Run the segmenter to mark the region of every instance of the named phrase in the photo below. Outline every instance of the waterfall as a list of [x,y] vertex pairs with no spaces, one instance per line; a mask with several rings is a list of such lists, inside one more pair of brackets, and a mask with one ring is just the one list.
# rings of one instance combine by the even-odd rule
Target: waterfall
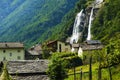
[[99,4],[103,2],[103,0],[96,0],[97,1],[95,3]]
[[94,6],[97,5],[98,5],[104,1],[102,0],[95,0],[94,4],[93,2],[93,7],[92,7],[89,19],[88,31],[87,40],[91,40],[91,27],[93,18],[93,14]]
[[93,11],[94,7],[92,7],[90,16],[89,20],[88,31],[87,40],[91,40],[91,26],[93,18]]
[[[70,40],[70,44],[77,43],[78,43],[79,38],[81,34],[81,32],[83,28],[81,27],[84,27],[84,20],[85,16],[83,12],[83,8],[77,15],[75,19],[75,22],[74,23],[72,36]],[[72,46],[71,52],[75,52],[75,48],[73,47]]]
[[74,23],[72,36],[70,42],[71,44],[79,42],[78,41],[80,36],[80,33],[79,30],[80,32],[79,28],[81,24],[81,23],[83,20],[83,15],[84,17],[83,10],[81,10],[77,15]]
[[[78,43],[79,37],[80,37],[83,30],[84,25],[84,21],[86,22],[86,23],[88,22],[84,20],[86,20],[88,20],[85,18],[89,16],[87,14],[86,16],[83,12],[83,10],[81,10],[77,15],[74,23],[72,36],[71,36],[70,40],[70,44],[71,44],[75,45],[72,43]],[[89,18],[88,27],[87,40],[91,40],[91,27],[93,19],[93,16],[94,8],[99,7],[99,5],[104,1],[102,0],[95,0],[92,5],[93,5],[92,9],[91,10]],[[83,50],[81,49],[83,48],[79,46],[79,49],[77,50],[78,54],[78,56],[82,56]],[[76,48],[75,48],[72,46],[71,52],[76,52]],[[86,24],[85,25],[86,27]]]

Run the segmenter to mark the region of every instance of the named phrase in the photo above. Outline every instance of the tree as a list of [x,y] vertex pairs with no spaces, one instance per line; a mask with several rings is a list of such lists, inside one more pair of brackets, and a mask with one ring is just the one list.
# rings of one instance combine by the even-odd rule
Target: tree
[[49,65],[49,68],[47,72],[51,80],[63,80],[66,76],[66,71],[64,63],[65,64],[66,64],[65,61],[63,61],[60,57],[59,59],[59,55],[55,54],[54,54],[51,59],[51,61]]
[[7,68],[7,64],[5,62],[4,64],[3,71],[1,75],[0,80],[12,80],[12,79],[8,72]]
[[[63,53],[53,53],[50,60],[49,66],[47,72],[47,73],[51,80],[63,80],[66,76],[67,78],[67,72],[69,68],[72,68],[77,66],[82,65],[82,61],[75,53],[71,53],[67,52],[69,53],[61,52]],[[74,64],[74,65],[71,64],[75,63]]]
[[76,12],[78,12],[82,9],[85,9],[86,7],[86,2],[88,1],[84,0],[79,0],[76,5],[76,9],[75,7]]

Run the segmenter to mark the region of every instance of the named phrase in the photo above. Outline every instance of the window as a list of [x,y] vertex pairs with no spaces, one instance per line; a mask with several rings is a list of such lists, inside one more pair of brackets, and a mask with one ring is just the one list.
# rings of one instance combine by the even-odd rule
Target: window
[[6,60],[6,57],[3,57],[3,61]]
[[20,52],[20,50],[17,51]]
[[12,53],[10,53],[10,56],[12,56]]
[[7,52],[5,51],[7,50],[3,50],[3,53]]
[[61,44],[59,44],[59,52],[61,52]]
[[17,59],[20,60],[21,58],[22,57],[18,56]]

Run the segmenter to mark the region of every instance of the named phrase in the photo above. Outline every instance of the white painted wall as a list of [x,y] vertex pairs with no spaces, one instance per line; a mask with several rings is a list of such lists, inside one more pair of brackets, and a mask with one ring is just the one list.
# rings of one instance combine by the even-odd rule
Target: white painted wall
[[70,45],[65,45],[65,43],[58,41],[57,44],[57,52],[60,52],[60,44],[61,46],[61,52],[71,52],[71,48]]
[[25,58],[25,54],[24,49],[0,49],[0,61],[3,61],[5,58],[7,61],[18,60],[24,60]]

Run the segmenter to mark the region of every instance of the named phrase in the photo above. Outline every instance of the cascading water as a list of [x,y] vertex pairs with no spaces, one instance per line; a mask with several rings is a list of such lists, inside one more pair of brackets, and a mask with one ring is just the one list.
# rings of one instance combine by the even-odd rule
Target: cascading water
[[91,40],[91,26],[93,18],[93,14],[94,6],[91,10],[91,12],[89,20],[88,31],[87,40]]
[[94,6],[97,5],[98,5],[104,1],[102,0],[95,0],[94,4],[93,2],[93,7],[92,7],[89,19],[88,31],[87,40],[91,40],[91,27],[93,18],[93,14]]
[[70,42],[71,44],[76,43],[78,42],[80,34],[79,29],[80,24],[81,26],[80,22],[81,23],[84,15],[83,12],[83,10],[81,10],[77,15],[74,23],[73,32]]
[[[70,40],[70,44],[77,43],[79,39],[80,35],[80,27],[84,27],[83,26],[81,23],[85,20],[83,20],[84,18],[83,10],[81,10],[77,15],[75,20],[73,28],[73,32],[72,36]],[[74,52],[75,50],[72,46],[71,52]]]
[[95,3],[99,4],[103,2],[103,0],[96,0],[97,1]]
[[[72,36],[70,40],[70,44],[77,43],[78,43],[78,42],[80,35],[80,28],[84,26],[85,25],[81,25],[82,21],[84,22],[84,19],[83,18],[85,17],[83,13],[83,10],[81,10],[77,15],[74,23],[73,32]],[[92,7],[89,19],[88,31],[87,40],[91,40],[91,26],[93,18],[93,15],[94,7],[102,3],[104,1],[102,0],[95,0],[93,4],[93,7]],[[79,47],[78,51],[78,55],[81,56],[82,56],[82,54],[83,52],[81,47]],[[71,50],[73,53],[75,50],[73,46]]]

